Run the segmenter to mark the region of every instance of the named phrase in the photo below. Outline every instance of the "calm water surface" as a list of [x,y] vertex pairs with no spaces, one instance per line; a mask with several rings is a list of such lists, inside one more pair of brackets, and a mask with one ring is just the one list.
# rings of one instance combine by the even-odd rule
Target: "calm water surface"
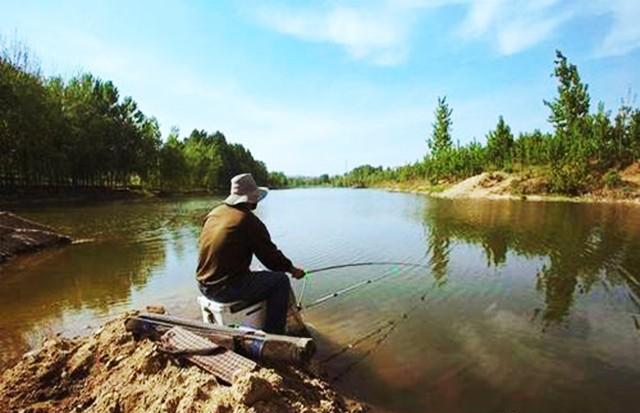
[[[315,327],[324,346],[320,354],[337,386],[386,410],[404,412],[631,412],[640,410],[640,208],[617,205],[437,200],[421,196],[366,190],[311,189],[273,191],[256,212],[268,225],[275,241],[295,262],[309,269],[335,264],[364,261],[403,261],[425,264],[424,269],[394,266],[350,268],[310,275],[303,298],[307,305],[332,292],[369,279],[381,279],[306,310],[305,319]],[[91,238],[95,241],[17,260],[0,269],[0,364],[5,366],[23,351],[38,344],[44,336],[61,332],[67,335],[81,334],[121,311],[161,302],[173,314],[198,318],[194,272],[201,219],[220,199],[191,198],[17,210],[22,215],[55,226],[77,238]],[[299,292],[303,285],[296,281],[294,288]]]

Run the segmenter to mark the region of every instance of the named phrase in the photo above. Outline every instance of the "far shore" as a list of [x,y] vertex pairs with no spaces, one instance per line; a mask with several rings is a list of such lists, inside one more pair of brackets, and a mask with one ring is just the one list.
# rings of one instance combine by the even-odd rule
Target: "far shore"
[[[485,172],[460,181],[448,181],[435,184],[424,178],[399,181],[381,181],[365,185],[356,185],[351,188],[368,188],[385,190],[391,192],[416,193],[444,199],[474,199],[520,201],[549,202],[610,203],[636,205],[640,206],[640,161],[622,173],[622,181],[619,186],[612,188],[603,187],[575,196],[547,192],[546,180],[539,175],[519,172],[508,173],[503,171]],[[177,190],[148,190],[136,187],[116,188],[89,187],[85,188],[74,188],[22,187],[15,190],[0,192],[0,207],[11,209],[13,207],[34,207],[46,205],[88,203],[111,201],[133,201],[162,198],[175,198],[199,196],[224,197],[227,189],[221,189],[214,191],[203,189]],[[271,188],[280,189],[312,188],[316,186],[303,186],[299,187]],[[324,188],[328,186],[318,186]]]
[[99,187],[77,188],[52,188],[42,187],[32,188],[23,187],[7,192],[0,192],[0,207],[8,208],[15,207],[25,207],[58,204],[88,203],[108,201],[131,201],[158,198],[165,198],[199,196],[222,196],[226,194],[225,190],[211,191],[202,189],[177,191],[155,190],[146,190],[138,188],[105,188]]

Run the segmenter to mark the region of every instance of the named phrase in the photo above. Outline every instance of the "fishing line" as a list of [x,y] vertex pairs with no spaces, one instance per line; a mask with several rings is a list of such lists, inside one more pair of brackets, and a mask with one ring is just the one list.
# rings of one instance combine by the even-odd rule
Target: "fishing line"
[[400,313],[399,317],[387,321],[386,324],[363,335],[337,351],[324,358],[320,363],[330,361],[353,349],[358,345],[379,334],[384,333],[381,337],[374,341],[373,346],[368,350],[359,358],[351,362],[343,369],[332,377],[330,377],[330,381],[338,381],[346,375],[355,367],[361,363],[377,351],[399,325],[409,319],[410,315],[415,312],[426,299],[432,289],[438,287],[438,284],[433,284],[421,294],[415,297],[420,299],[405,312]]
[[319,305],[330,299],[337,297],[359,287],[379,281],[393,274],[394,273],[385,274],[379,277],[359,282],[340,290],[322,297],[308,305],[304,307],[302,305],[304,295],[309,277],[313,274],[326,271],[344,268],[366,266],[390,265],[410,267],[423,268],[430,269],[427,265],[415,263],[399,262],[375,262],[366,262],[342,264],[327,266],[307,271],[306,275],[303,279],[303,284],[299,296],[297,307],[299,311]]
[[395,324],[395,320],[390,320],[383,324],[379,327],[373,329],[369,332],[362,335],[358,337],[353,341],[349,343],[320,360],[318,361],[322,364],[326,363],[357,347],[359,345],[365,342],[369,339],[377,335],[386,330],[394,329]]

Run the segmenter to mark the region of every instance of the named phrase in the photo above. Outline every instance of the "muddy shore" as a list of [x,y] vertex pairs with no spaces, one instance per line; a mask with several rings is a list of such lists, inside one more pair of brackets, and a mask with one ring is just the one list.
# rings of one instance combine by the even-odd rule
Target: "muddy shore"
[[123,325],[126,315],[108,322],[89,336],[70,339],[58,337],[47,339],[40,349],[25,354],[21,360],[2,374],[0,386],[0,405],[9,412],[71,412],[76,411],[104,413],[109,412],[174,412],[178,413],[195,412],[305,412],[314,413],[365,412],[367,407],[338,393],[313,370],[280,365],[261,366],[257,370],[237,378],[230,386],[220,382],[212,375],[195,366],[180,361],[156,350],[156,345],[148,339],[136,341]]
[[15,256],[35,252],[47,248],[69,244],[73,241],[70,237],[58,233],[53,229],[44,225],[26,219],[5,211],[0,211],[0,264],[4,263]]

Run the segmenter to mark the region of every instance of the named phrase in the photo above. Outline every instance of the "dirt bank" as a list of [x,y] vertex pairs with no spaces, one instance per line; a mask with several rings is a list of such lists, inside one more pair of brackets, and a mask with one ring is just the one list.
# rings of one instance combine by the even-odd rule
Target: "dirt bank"
[[609,187],[602,185],[585,194],[578,196],[569,196],[550,193],[548,181],[543,174],[528,172],[523,173],[485,172],[459,182],[434,185],[425,180],[414,180],[406,182],[384,182],[379,187],[392,191],[419,193],[427,194],[437,197],[451,199],[491,199],[514,200],[544,201],[598,202],[627,203],[640,205],[640,163],[636,163],[627,168],[619,174],[620,182],[614,187]]
[[56,233],[52,228],[43,225],[20,217],[12,213],[0,211],[0,264],[6,261],[13,256],[37,251],[49,247],[68,244],[72,241],[70,237]]
[[192,365],[181,365],[167,355],[156,351],[154,343],[148,340],[135,341],[125,329],[124,316],[107,323],[88,337],[69,339],[59,338],[47,339],[40,350],[25,354],[19,363],[2,374],[0,386],[0,406],[8,412],[125,412],[129,413],[156,412],[232,412],[236,413],[247,412],[361,412],[366,410],[364,405],[347,399],[334,391],[326,382],[302,370],[284,366],[259,369],[239,378],[230,386],[217,382],[214,376]]

